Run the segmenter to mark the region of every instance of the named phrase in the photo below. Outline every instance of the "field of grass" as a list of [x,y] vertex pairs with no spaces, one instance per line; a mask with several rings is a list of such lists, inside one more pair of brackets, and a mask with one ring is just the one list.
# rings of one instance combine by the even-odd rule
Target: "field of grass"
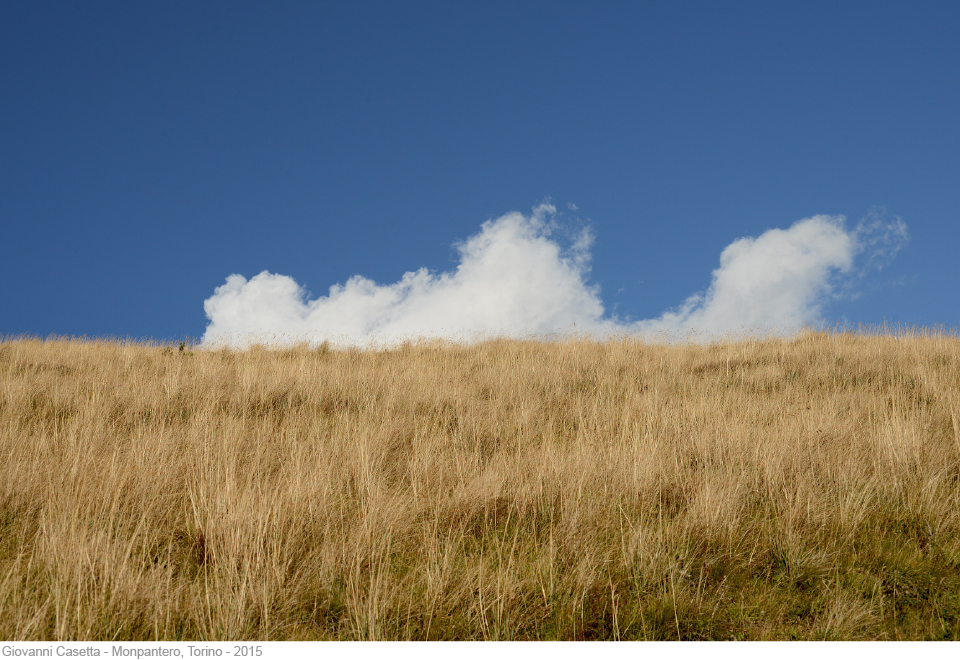
[[710,345],[659,345],[630,341],[492,341],[469,346],[422,344],[384,351],[314,349],[211,351],[120,342],[13,340],[0,342],[0,638],[10,640],[227,639],[960,639],[960,339],[950,335],[877,336],[812,332],[785,339],[748,340]]

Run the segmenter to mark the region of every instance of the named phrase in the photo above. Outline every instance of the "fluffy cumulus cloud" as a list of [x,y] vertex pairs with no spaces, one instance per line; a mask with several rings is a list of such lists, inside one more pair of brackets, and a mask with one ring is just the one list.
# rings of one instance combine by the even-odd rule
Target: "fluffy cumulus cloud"
[[543,203],[528,216],[513,212],[483,224],[479,232],[458,246],[461,261],[454,271],[436,274],[423,269],[406,273],[398,283],[380,285],[359,275],[330,288],[329,295],[308,301],[305,291],[290,277],[264,271],[249,280],[234,274],[203,303],[209,322],[201,343],[208,346],[227,345],[244,346],[256,341],[274,344],[329,341],[335,345],[392,345],[412,338],[435,337],[458,340],[497,336],[526,337],[572,332],[597,335],[628,334],[707,337],[742,331],[788,331],[817,320],[822,307],[854,273],[857,256],[866,252],[868,266],[879,266],[889,260],[907,238],[906,227],[899,219],[893,224],[874,217],[852,230],[845,230],[843,217],[817,216],[799,221],[787,229],[772,229],[755,238],[739,238],[724,249],[708,288],[657,318],[627,323],[605,316],[598,288],[587,283],[592,235],[584,228],[565,249],[556,238],[555,207]]
[[771,229],[756,238],[741,238],[728,245],[720,255],[720,267],[713,271],[711,284],[705,293],[692,296],[677,310],[668,312],[656,319],[638,322],[638,329],[673,334],[687,332],[711,334],[743,330],[788,330],[816,320],[820,312],[820,304],[832,291],[832,274],[849,272],[852,267],[857,245],[855,237],[843,230],[842,219],[821,215],[802,220],[785,230]]
[[210,322],[202,343],[246,344],[253,340],[288,342],[328,340],[336,344],[392,343],[423,336],[469,339],[481,335],[523,336],[569,329],[576,323],[597,324],[604,313],[597,288],[586,285],[592,235],[584,229],[566,251],[552,236],[554,207],[545,204],[536,208],[530,217],[515,212],[485,223],[479,232],[458,246],[461,261],[454,272],[434,274],[424,269],[406,273],[399,282],[382,286],[358,274],[342,285],[331,286],[328,296],[306,301],[304,291],[291,277],[263,272],[249,280],[234,274],[203,305]]

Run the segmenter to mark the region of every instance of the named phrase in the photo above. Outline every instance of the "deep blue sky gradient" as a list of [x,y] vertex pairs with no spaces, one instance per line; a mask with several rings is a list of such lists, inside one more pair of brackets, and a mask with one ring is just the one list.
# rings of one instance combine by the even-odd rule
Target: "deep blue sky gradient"
[[0,15],[0,334],[81,335],[172,339],[201,336],[206,325],[202,303],[232,272],[250,277],[265,269],[291,276],[318,296],[356,273],[387,284],[422,266],[441,272],[456,267],[455,242],[476,233],[483,221],[551,199],[572,220],[589,221],[596,235],[591,282],[600,284],[607,311],[635,319],[654,317],[708,286],[722,249],[734,240],[817,214],[845,214],[851,227],[875,205],[906,221],[912,239],[889,266],[861,281],[859,299],[838,301],[825,310],[827,321],[960,325],[960,3],[581,2],[352,2],[100,2],[5,2]]

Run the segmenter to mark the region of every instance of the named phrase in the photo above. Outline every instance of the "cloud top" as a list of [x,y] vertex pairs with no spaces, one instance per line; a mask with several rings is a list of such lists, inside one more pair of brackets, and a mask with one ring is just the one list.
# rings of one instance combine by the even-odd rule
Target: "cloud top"
[[818,319],[822,306],[853,271],[856,256],[865,251],[871,267],[891,258],[907,238],[906,227],[898,218],[893,224],[874,218],[849,232],[844,227],[844,218],[819,215],[796,222],[788,229],[772,229],[755,238],[739,238],[724,249],[709,287],[658,318],[629,323],[605,316],[598,286],[588,284],[593,236],[586,227],[575,233],[567,248],[561,247],[553,205],[541,204],[528,216],[514,212],[484,223],[478,233],[457,246],[461,260],[454,271],[436,274],[424,268],[404,275],[399,282],[381,285],[359,275],[330,288],[328,295],[309,301],[303,288],[289,277],[264,271],[249,280],[234,273],[203,304],[209,322],[201,344],[245,346],[253,342],[278,344],[330,342],[335,345],[393,345],[406,340],[426,337],[468,341],[483,336],[527,337],[572,332],[603,336],[623,333],[712,336],[745,331],[789,331]]

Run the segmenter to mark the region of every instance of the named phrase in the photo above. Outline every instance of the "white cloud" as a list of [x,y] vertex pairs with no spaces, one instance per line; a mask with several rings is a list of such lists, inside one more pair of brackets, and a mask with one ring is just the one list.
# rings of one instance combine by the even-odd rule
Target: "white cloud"
[[705,293],[692,296],[677,310],[667,312],[656,319],[638,322],[637,329],[649,332],[722,334],[726,332],[790,330],[817,320],[823,300],[831,293],[833,274],[850,272],[858,246],[855,237],[843,229],[843,218],[820,215],[799,221],[786,230],[772,229],[755,238],[739,238],[721,252],[719,268],[713,271],[711,284]]
[[891,261],[909,238],[906,224],[898,217],[893,220],[886,219],[886,211],[881,207],[873,207],[868,213],[867,217],[859,222],[853,234],[860,250],[866,254],[867,261],[861,270],[861,276],[875,269],[879,271]]
[[772,229],[755,238],[740,238],[724,249],[708,290],[690,297],[680,307],[656,318],[627,324],[605,316],[598,287],[587,283],[593,235],[583,228],[564,250],[556,239],[555,207],[542,203],[530,217],[514,212],[483,224],[479,233],[457,246],[461,260],[455,271],[436,274],[424,269],[406,273],[398,283],[381,285],[358,275],[316,300],[307,300],[303,289],[290,277],[265,271],[249,280],[234,274],[203,303],[209,322],[202,340],[203,345],[246,345],[253,341],[280,343],[331,341],[335,345],[395,344],[406,339],[431,336],[466,341],[479,336],[526,337],[573,331],[601,335],[624,333],[683,335],[693,332],[708,336],[747,330],[788,331],[817,320],[823,303],[831,298],[843,274],[851,274],[857,253],[868,252],[868,265],[891,257],[906,239],[906,226],[898,219],[894,224],[876,220],[846,232],[843,217],[817,216],[799,221],[786,230]]
[[515,212],[483,224],[480,232],[458,246],[461,262],[454,272],[434,274],[424,269],[406,273],[397,284],[380,285],[359,275],[330,288],[329,295],[308,302],[297,282],[286,276],[263,272],[249,280],[233,274],[203,305],[210,322],[202,340],[204,344],[229,343],[245,345],[254,336],[271,341],[303,341],[360,344],[372,341],[390,343],[421,336],[468,338],[477,334],[521,336],[567,329],[582,319],[600,319],[604,311],[597,290],[583,282],[589,268],[591,234],[584,229],[566,252],[552,239],[554,207],[544,203],[529,218]]

